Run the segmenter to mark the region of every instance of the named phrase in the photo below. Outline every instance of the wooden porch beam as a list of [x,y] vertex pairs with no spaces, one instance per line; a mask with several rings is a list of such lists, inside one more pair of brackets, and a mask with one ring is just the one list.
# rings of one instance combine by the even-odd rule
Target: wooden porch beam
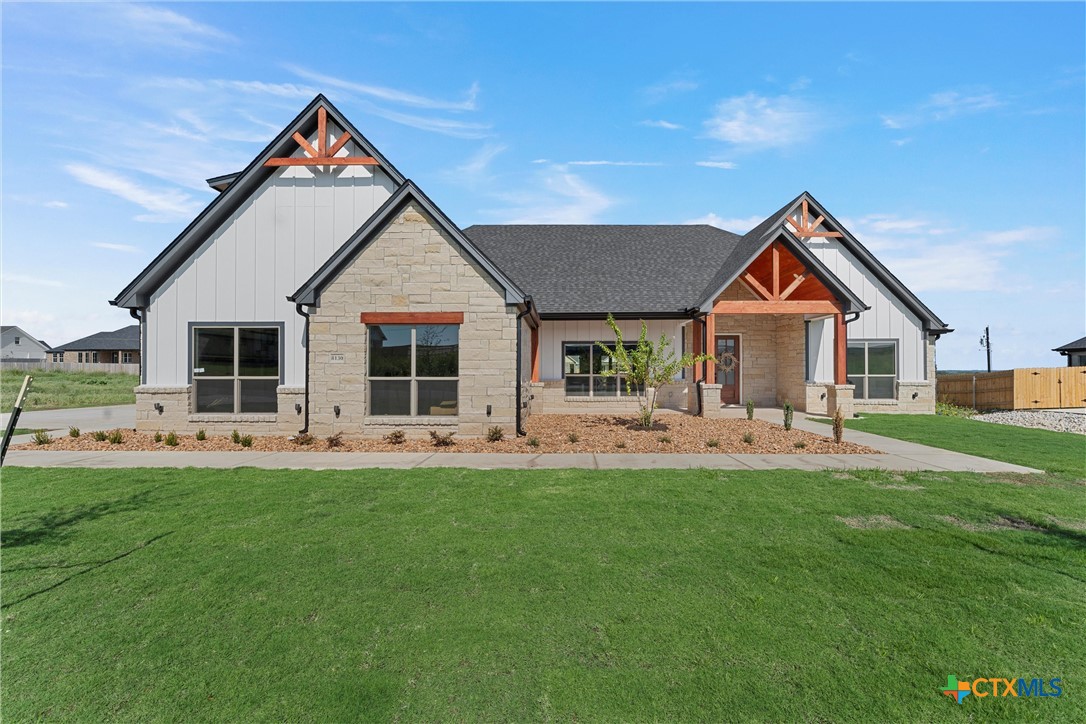
[[844,313],[838,313],[834,315],[834,384],[841,385],[847,384],[847,328],[844,321]]
[[774,241],[771,246],[772,270],[772,299],[776,300],[780,300],[780,251],[778,242]]
[[354,165],[379,166],[379,162],[374,157],[356,157],[298,158],[291,157],[287,158],[270,158],[263,165],[267,167],[288,166],[321,166]]
[[333,157],[349,141],[351,137],[349,132],[344,132],[328,150],[326,155],[329,157]]
[[815,300],[807,301],[736,301],[726,300],[717,302],[712,309],[714,314],[837,314],[841,311],[839,306],[836,302]]
[[807,272],[795,276],[795,278],[781,293],[779,297],[780,300],[786,300],[799,286],[807,277]]
[[754,276],[747,271],[742,278],[745,283],[752,287],[755,292],[760,295],[766,300],[772,300],[772,293],[764,287]]
[[[712,354],[715,350],[715,315],[711,314],[706,317],[706,327],[707,349],[706,354]],[[706,384],[716,384],[716,366],[712,360],[705,360],[705,380]]]
[[531,329],[531,363],[531,382],[539,382],[541,377],[541,356],[540,329],[538,326]]
[[327,145],[327,111],[322,105],[318,110],[318,129],[317,144],[318,156],[324,156]]
[[[702,344],[701,323],[699,319],[694,319],[691,324],[692,346],[692,353],[695,358],[703,353]],[[691,369],[695,382],[698,377],[698,365],[696,362]]]
[[310,156],[316,157],[318,153],[303,135],[297,132],[295,132],[292,137],[306,153],[310,153]]
[[435,324],[458,325],[464,323],[464,312],[361,312],[359,321],[364,324]]

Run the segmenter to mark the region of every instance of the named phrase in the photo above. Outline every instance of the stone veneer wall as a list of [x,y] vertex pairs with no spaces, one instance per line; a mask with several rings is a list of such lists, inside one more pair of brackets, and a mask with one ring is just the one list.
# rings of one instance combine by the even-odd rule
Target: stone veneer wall
[[[397,428],[422,437],[432,430],[454,430],[462,436],[481,436],[489,426],[501,426],[509,436],[516,434],[516,307],[505,305],[504,291],[413,203],[394,219],[321,294],[321,306],[311,313],[309,332],[310,396],[310,430],[314,435],[379,436]],[[359,312],[445,312],[462,311],[465,317],[459,333],[459,411],[456,417],[392,417],[368,415],[367,384],[367,330],[359,319]],[[341,408],[338,418],[333,410],[336,404]],[[486,415],[486,406],[491,405],[491,416]]]
[[[639,408],[639,398],[626,396],[618,397],[587,396],[569,397],[565,395],[564,379],[531,383],[532,404],[534,412],[538,414],[634,414]],[[686,410],[688,384],[684,382],[665,385],[660,388],[657,394],[657,409]]]
[[[192,412],[192,385],[177,387],[158,387],[142,385],[135,388],[136,398],[136,429],[140,431],[191,434],[203,429],[210,434],[228,434],[235,429],[243,433],[292,435],[304,426],[304,416],[295,406],[304,404],[304,388],[288,387],[281,386],[277,388],[277,413],[212,414]],[[162,407],[161,412],[155,408],[156,403]]]

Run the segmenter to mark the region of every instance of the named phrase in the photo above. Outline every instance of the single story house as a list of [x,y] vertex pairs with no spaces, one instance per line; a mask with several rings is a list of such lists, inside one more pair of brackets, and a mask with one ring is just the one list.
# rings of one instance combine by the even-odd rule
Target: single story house
[[32,360],[46,360],[49,350],[48,344],[31,336],[18,326],[10,325],[0,326],[0,358],[5,359]]
[[677,349],[715,354],[715,363],[697,364],[660,391],[663,405],[710,417],[750,399],[762,407],[791,401],[797,409],[818,412],[863,410],[933,412],[935,403],[935,342],[950,329],[813,197],[803,192],[746,234],[735,234],[707,225],[484,225],[461,228],[372,145],[323,95],[318,95],[243,171],[208,180],[220,194],[110,303],[128,309],[140,324],[144,363],[137,398],[138,428],[365,435],[443,430],[478,436],[494,425],[520,432],[532,412],[626,412],[637,408],[622,379],[600,375],[611,363],[594,343],[614,341],[604,319],[613,313],[628,340],[636,340],[643,319],[652,338],[667,337]]
[[1086,337],[1081,338],[1052,350],[1067,358],[1067,366],[1086,366]]
[[54,361],[84,364],[139,364],[141,360],[140,337],[140,325],[134,324],[116,330],[99,332],[54,348],[53,353],[60,355],[59,359],[54,356]]

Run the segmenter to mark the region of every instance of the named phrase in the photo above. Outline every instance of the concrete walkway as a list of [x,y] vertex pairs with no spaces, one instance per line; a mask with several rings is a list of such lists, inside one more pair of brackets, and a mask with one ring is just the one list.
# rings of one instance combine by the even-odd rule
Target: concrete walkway
[[[170,451],[126,452],[97,451],[89,452],[40,450],[10,451],[6,462],[8,466],[118,468],[147,467],[188,467],[225,468],[254,467],[268,469],[327,469],[461,467],[479,469],[692,469],[762,470],[775,469],[812,470],[879,469],[898,471],[955,471],[1037,473],[1034,469],[856,431],[847,430],[847,439],[880,450],[879,454],[854,455],[800,454],[590,454],[440,453],[340,453],[243,451],[229,452],[192,452]],[[795,427],[826,436],[832,435],[831,426],[807,420],[802,414],[796,414]],[[757,416],[774,422],[772,411],[767,410]]]
[[[136,417],[134,404],[110,406],[60,409],[52,410],[29,410],[22,413],[17,423],[17,428],[32,429],[45,429],[55,437],[62,434],[67,435],[70,426],[78,427],[83,433],[118,428],[134,429]],[[32,441],[33,435],[19,435],[12,438],[12,445]],[[0,430],[5,429],[11,412],[0,415]]]

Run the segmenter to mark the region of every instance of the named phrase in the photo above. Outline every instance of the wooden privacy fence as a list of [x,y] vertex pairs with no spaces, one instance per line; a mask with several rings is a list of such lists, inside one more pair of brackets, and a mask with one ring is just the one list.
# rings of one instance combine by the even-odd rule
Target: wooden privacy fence
[[0,366],[4,369],[33,370],[54,370],[88,372],[140,374],[140,365],[136,363],[99,363],[53,362],[49,360],[5,359],[0,360]]
[[1053,368],[1025,368],[985,373],[970,373],[943,375],[937,376],[937,400],[980,410],[1008,410],[1086,407],[1086,367],[1057,367]]

